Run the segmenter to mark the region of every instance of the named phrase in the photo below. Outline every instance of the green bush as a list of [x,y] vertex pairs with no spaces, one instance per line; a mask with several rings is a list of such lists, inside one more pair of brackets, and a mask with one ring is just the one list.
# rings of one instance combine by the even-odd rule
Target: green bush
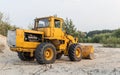
[[98,34],[93,36],[91,40],[91,42],[96,43],[102,43],[103,41],[111,36],[111,33],[106,33],[102,34]]
[[120,38],[115,37],[111,37],[106,39],[102,42],[103,44],[103,46],[108,47],[120,47]]
[[91,40],[91,42],[96,43],[100,43],[104,45],[102,46],[109,47],[120,47],[120,29],[116,29],[118,30],[114,30],[114,32],[110,33],[98,34],[93,36]]
[[115,37],[120,38],[120,29],[118,29],[116,30],[111,34]]

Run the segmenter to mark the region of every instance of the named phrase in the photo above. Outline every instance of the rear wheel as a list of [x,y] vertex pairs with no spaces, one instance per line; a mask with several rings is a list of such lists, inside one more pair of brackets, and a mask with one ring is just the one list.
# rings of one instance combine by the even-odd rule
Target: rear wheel
[[28,52],[18,52],[18,57],[23,61],[33,61],[34,59],[34,57],[30,57],[30,53]]
[[80,61],[82,58],[82,52],[81,48],[79,44],[71,44],[68,51],[68,55],[71,61]]
[[41,64],[47,64],[54,63],[56,59],[56,50],[53,44],[49,43],[41,43],[37,48],[35,52],[35,57],[38,63]]

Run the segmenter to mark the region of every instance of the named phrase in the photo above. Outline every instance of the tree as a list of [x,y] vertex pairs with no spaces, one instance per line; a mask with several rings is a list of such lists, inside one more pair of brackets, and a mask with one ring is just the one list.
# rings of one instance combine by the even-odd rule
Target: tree
[[32,30],[34,28],[34,24],[29,24],[28,27],[28,29]]
[[86,33],[82,32],[78,30],[76,30],[75,25],[74,25],[72,20],[67,18],[65,19],[67,20],[64,20],[63,28],[66,32],[66,33],[75,37],[77,37],[79,42],[84,42],[84,38],[86,37]]
[[10,25],[7,21],[3,20],[4,15],[2,15],[4,14],[0,12],[0,34],[4,35],[5,37],[7,34],[8,30],[11,30],[19,28],[17,27],[14,25],[15,26]]
[[113,32],[113,36],[120,38],[120,29],[118,29]]
[[70,35],[75,36],[76,32],[76,30],[75,26],[72,21],[71,19],[66,18],[66,20],[64,22],[63,27],[66,31],[66,33]]

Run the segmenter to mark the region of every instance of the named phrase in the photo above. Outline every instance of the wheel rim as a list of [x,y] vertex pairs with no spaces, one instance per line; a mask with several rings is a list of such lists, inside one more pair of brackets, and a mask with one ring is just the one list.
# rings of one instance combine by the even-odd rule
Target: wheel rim
[[47,60],[51,60],[53,57],[53,50],[51,48],[47,48],[44,52],[45,59]]
[[76,57],[78,58],[82,55],[81,54],[80,48],[77,48],[75,52]]

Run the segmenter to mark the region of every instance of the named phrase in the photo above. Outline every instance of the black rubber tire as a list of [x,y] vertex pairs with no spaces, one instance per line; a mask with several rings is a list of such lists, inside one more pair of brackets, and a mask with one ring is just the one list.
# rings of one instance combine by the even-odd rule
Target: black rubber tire
[[56,58],[56,59],[60,59],[62,57],[62,53],[57,53]]
[[[56,58],[56,49],[54,45],[50,43],[42,43],[39,45],[38,46],[35,51],[35,55],[36,61],[40,64],[50,64],[55,62]],[[45,57],[44,52],[47,48],[51,48],[53,52],[53,56],[51,60],[46,60]]]
[[[81,48],[79,44],[71,44],[68,51],[68,56],[71,61],[80,61],[82,58],[82,52]],[[79,59],[76,55],[75,52],[76,48],[80,48],[80,54],[81,52]]]
[[18,57],[23,61],[33,61],[34,59],[34,57],[30,57],[30,53],[28,52],[16,52],[18,53]]

